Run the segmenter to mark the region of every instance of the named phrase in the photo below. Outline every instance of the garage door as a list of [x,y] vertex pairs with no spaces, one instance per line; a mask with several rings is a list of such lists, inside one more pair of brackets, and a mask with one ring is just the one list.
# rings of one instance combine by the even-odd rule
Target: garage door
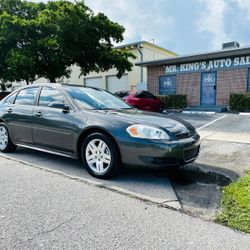
[[124,75],[119,79],[115,76],[107,76],[107,90],[113,93],[117,92],[118,91],[125,90],[129,90],[128,81],[128,75]]
[[100,88],[102,88],[102,77],[93,77],[89,78],[85,78],[84,81],[85,86],[95,87]]

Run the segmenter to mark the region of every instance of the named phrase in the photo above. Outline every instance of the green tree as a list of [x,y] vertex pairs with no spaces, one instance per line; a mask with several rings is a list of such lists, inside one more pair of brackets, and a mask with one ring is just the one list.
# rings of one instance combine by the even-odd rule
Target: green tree
[[123,41],[124,28],[118,24],[109,20],[108,17],[101,13],[96,15],[81,1],[73,3],[72,2],[60,0],[46,3],[36,3],[18,0],[2,0],[0,4],[0,78],[5,81],[24,80],[28,83],[33,81],[39,77],[49,78],[51,82],[55,82],[57,78],[70,76],[70,67],[75,64],[81,68],[81,73],[85,75],[92,71],[105,71],[111,68],[116,68],[118,72],[117,76],[120,78],[125,71],[130,71],[133,65],[129,62],[129,58],[135,58],[132,54],[128,52],[115,49],[112,43],[118,43]]

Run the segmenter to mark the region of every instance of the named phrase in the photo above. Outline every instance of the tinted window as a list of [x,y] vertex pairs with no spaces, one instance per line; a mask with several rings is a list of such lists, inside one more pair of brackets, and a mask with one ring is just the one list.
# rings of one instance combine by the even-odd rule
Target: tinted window
[[15,101],[15,104],[24,105],[34,105],[36,96],[38,91],[39,87],[32,87],[34,88],[29,88],[21,90],[18,94]]
[[136,93],[135,97],[136,96],[138,98],[155,98],[155,96],[150,93],[146,91],[143,91],[141,92]]
[[90,88],[68,86],[64,88],[66,88],[68,92],[78,105],[85,109],[127,109],[131,108],[131,107],[119,98],[105,91],[100,89]]
[[128,91],[119,91],[121,92],[116,92],[118,93],[114,94],[121,98],[123,98],[128,97],[129,93]]
[[43,87],[39,98],[39,106],[49,106],[50,103],[55,102],[60,102],[65,103],[65,99],[61,92],[58,90],[53,88],[47,87]]
[[9,104],[13,104],[16,97],[16,93],[14,94],[13,94],[9,96],[5,99],[4,103]]

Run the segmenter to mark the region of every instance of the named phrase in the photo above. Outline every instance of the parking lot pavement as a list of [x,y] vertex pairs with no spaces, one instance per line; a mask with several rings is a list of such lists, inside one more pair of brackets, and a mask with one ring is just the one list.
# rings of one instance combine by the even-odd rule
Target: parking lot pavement
[[182,118],[194,125],[201,136],[202,140],[200,155],[199,156],[195,163],[201,164],[201,168],[212,167],[219,170],[219,168],[226,173],[231,174],[226,170],[232,171],[239,175],[244,175],[246,170],[250,170],[250,116],[241,116],[237,114],[225,113],[218,113],[210,115],[205,113],[201,114],[190,114],[174,113],[175,116]]
[[157,175],[157,172],[146,169],[131,169],[126,171],[121,175],[111,180],[99,180],[89,175],[80,161],[75,160],[32,150],[19,147],[14,153],[8,154],[0,154],[0,155],[14,158],[14,159],[41,166],[49,169],[53,171],[58,171],[64,174],[72,176],[92,182],[98,183],[100,186],[104,186],[111,189],[147,200],[160,204],[163,204],[178,209],[182,208],[170,182],[166,176]]
[[172,113],[173,115],[183,119],[191,123],[199,132],[204,131],[220,132],[237,134],[239,133],[246,134],[250,134],[250,116],[241,116],[237,114],[225,113],[206,114],[204,113],[199,114],[199,113],[195,114],[193,113],[189,114],[177,113]]
[[250,236],[210,222],[206,222],[177,212],[131,198],[127,196],[89,185],[79,181],[46,171],[42,171],[30,166],[1,158],[0,173],[0,249],[119,249],[228,249],[249,249]]

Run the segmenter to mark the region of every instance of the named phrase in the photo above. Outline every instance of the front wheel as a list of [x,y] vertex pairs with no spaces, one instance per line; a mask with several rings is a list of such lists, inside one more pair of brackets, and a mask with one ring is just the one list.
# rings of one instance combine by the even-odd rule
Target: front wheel
[[9,153],[15,151],[16,147],[16,145],[14,145],[11,139],[7,128],[5,124],[4,123],[0,123],[0,152]]
[[82,159],[87,171],[93,176],[98,178],[107,179],[112,177],[116,175],[119,171],[121,163],[120,162],[119,152],[116,145],[114,143],[109,137],[104,134],[100,133],[93,133],[87,137],[83,144],[82,149]]

